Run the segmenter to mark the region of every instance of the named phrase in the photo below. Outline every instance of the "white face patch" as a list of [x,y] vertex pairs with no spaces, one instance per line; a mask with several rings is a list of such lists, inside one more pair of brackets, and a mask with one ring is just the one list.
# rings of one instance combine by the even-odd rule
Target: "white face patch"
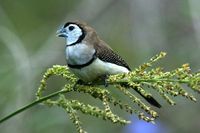
[[67,45],[70,45],[76,42],[77,40],[78,42],[79,37],[83,34],[81,28],[75,24],[70,24],[66,27],[65,28],[67,35],[66,42],[67,40]]

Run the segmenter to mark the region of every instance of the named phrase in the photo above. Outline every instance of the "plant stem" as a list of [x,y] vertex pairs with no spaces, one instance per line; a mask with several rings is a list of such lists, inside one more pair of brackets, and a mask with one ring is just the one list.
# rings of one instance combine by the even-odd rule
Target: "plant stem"
[[[130,80],[133,82],[157,82],[161,81],[172,82],[182,83],[186,83],[191,82],[189,80],[185,80],[171,79],[156,79],[158,78],[152,79],[138,79],[134,78]],[[127,83],[127,80],[125,79],[121,79],[117,81],[113,81],[109,82],[108,80],[109,85],[110,84],[123,83]]]
[[184,83],[188,83],[189,81],[190,80],[185,80],[171,79],[158,79],[154,78],[156,79],[133,79],[133,82],[156,82],[160,81],[173,82]]
[[35,105],[39,103],[41,103],[41,102],[53,97],[57,96],[59,94],[67,92],[66,90],[60,90],[62,91],[58,91],[51,94],[43,97],[37,100],[36,100],[29,104],[24,106],[21,108],[12,113],[1,119],[0,118],[0,123],[2,123],[12,117],[20,113],[29,108],[34,106]]
[[[59,94],[69,92],[65,90],[60,90],[62,91],[58,91],[51,94],[43,97],[37,100],[36,100],[29,104],[24,106],[24,107],[21,108],[12,113],[1,119],[0,118],[0,123],[2,123],[12,117],[18,114],[31,107],[48,99],[56,96]],[[185,80],[171,79],[155,79],[157,78],[153,79],[134,79],[133,77],[132,82],[156,82],[161,81],[172,82],[187,83],[189,82],[189,80]],[[125,79],[120,79],[122,80],[107,82],[112,85],[112,84],[121,83],[127,83],[127,80]]]

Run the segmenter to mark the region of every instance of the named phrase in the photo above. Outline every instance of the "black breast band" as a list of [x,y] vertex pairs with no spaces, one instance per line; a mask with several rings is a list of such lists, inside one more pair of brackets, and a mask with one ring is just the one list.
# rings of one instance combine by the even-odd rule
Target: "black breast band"
[[91,64],[92,62],[93,64],[93,62],[97,57],[96,56],[96,52],[95,52],[91,60],[90,59],[87,63],[83,64],[77,65],[68,64],[68,67],[76,69],[80,69],[85,67]]

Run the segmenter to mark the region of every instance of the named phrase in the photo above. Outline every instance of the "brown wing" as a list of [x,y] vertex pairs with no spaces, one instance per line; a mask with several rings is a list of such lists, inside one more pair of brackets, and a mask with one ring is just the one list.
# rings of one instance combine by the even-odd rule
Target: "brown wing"
[[104,43],[106,42],[100,41],[100,44],[98,44],[94,45],[96,50],[96,54],[98,58],[105,62],[107,62],[119,65],[120,66],[126,67],[127,69],[131,71],[131,70],[127,63],[117,54],[108,46],[106,46],[108,45]]
[[[116,64],[127,68],[127,69],[131,71],[130,67],[128,65],[120,56],[115,53],[114,52],[105,42],[101,41],[99,42],[101,43],[94,45],[94,46],[96,50],[96,56],[103,61]],[[147,96],[143,95],[140,91],[137,90],[139,89],[135,89],[133,88],[136,92],[140,94],[144,99],[152,105],[156,106],[156,107],[160,108],[161,106],[153,97],[149,95]],[[123,84],[123,85],[127,86],[124,84]]]

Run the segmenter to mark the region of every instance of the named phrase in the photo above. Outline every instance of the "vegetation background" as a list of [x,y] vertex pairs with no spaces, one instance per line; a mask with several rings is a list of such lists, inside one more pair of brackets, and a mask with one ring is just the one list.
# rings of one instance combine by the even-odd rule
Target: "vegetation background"
[[[74,20],[84,20],[95,28],[100,37],[104,40],[127,61],[133,69],[161,51],[166,51],[169,56],[158,65],[165,67],[166,70],[174,69],[184,63],[190,63],[192,70],[196,71],[200,69],[200,0],[100,0],[43,0],[0,0],[0,118],[30,102],[35,99],[35,93],[40,82],[41,77],[45,70],[55,64],[65,65],[64,40],[55,36],[56,30],[67,21]],[[114,109],[120,114],[128,119],[132,119],[132,124],[125,126],[117,125],[89,116],[81,115],[83,126],[88,132],[103,133],[118,133],[145,132],[154,133],[158,132],[175,133],[179,132],[184,133],[192,133],[199,132],[200,128],[200,117],[199,113],[200,107],[200,95],[194,94],[197,98],[198,102],[194,103],[182,98],[175,98],[177,105],[173,107],[167,104],[159,95],[155,94],[156,99],[159,99],[163,106],[161,109],[156,109],[160,115],[156,125],[148,124],[138,120],[136,117],[121,112]],[[61,109],[57,107],[50,108],[45,106],[38,105],[20,114],[0,125],[0,133],[42,133],[71,133],[75,132],[75,128],[66,113]],[[53,92],[60,87],[66,82],[61,78],[54,78],[49,81],[49,92]],[[77,99],[94,104],[100,104],[98,100],[94,100],[90,97],[80,94],[69,93],[69,98]],[[117,92],[116,96],[121,97]]]

